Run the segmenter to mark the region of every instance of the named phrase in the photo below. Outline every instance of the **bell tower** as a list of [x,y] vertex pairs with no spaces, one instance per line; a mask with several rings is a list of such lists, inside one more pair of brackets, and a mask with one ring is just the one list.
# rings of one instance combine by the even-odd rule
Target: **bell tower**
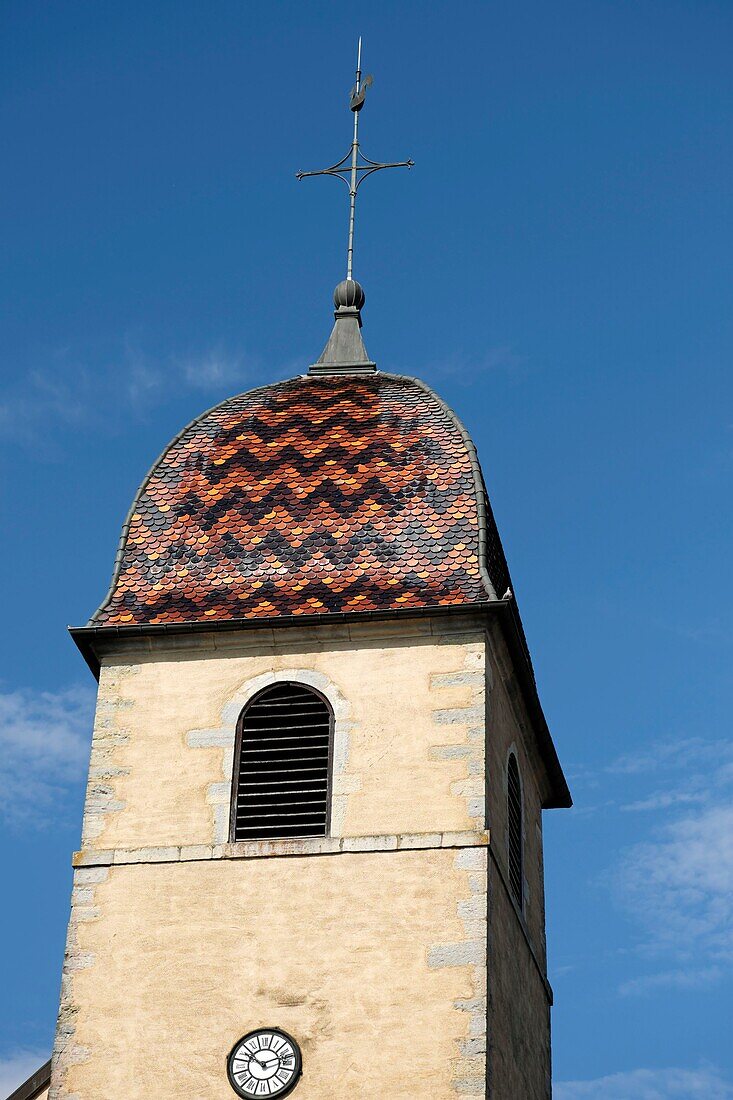
[[49,1100],[187,1100],[295,1096],[300,1100],[385,1097],[440,1100],[469,1095],[504,1100],[546,1100],[550,1095],[550,988],[546,979],[541,811],[571,801],[543,714],[512,586],[474,446],[457,418],[425,383],[378,369],[360,336],[365,293],[352,276],[359,119],[365,89],[359,68],[352,98],[354,141],[349,157],[349,258],[347,277],[335,290],[335,325],[322,356],[305,374],[231,398],[197,418],[177,435],[144,479],[123,527],[111,588],[95,615],[71,633],[99,683],[81,847],[74,857],[74,884]]

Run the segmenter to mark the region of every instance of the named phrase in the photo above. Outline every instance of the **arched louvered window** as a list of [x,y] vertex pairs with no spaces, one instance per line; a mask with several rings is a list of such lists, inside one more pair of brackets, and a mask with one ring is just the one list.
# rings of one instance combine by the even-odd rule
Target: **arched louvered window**
[[523,906],[523,849],[522,792],[518,765],[515,753],[510,753],[508,761],[507,805],[508,863],[510,888],[519,907]]
[[246,707],[239,720],[234,774],[231,836],[233,840],[302,838],[327,835],[329,822],[332,713],[324,698],[312,689],[297,683],[278,683],[259,692]]

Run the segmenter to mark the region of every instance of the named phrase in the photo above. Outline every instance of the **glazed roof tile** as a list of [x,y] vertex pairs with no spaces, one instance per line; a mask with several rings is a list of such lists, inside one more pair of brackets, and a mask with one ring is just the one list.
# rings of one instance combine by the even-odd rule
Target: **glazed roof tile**
[[510,581],[472,443],[454,414],[422,382],[393,375],[377,374],[295,378],[231,398],[196,419],[173,440],[144,481],[124,526],[110,592],[90,623],[101,626],[193,622],[468,604],[500,597]]

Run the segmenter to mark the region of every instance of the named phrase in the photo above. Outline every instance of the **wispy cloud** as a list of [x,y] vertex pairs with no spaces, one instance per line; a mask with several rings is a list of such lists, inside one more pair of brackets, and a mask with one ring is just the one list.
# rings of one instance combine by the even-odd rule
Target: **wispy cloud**
[[711,966],[702,969],[684,968],[655,973],[631,979],[621,984],[618,991],[624,996],[633,996],[671,989],[687,991],[704,989],[715,985],[725,977],[725,970],[719,966]]
[[0,1096],[9,1096],[13,1092],[47,1061],[50,1052],[45,1052],[34,1050],[18,1050],[0,1057]]
[[646,947],[654,952],[692,961],[698,966],[733,961],[733,805],[725,804],[707,806],[701,811],[661,825],[652,840],[635,845],[622,854],[621,862],[614,875],[614,888],[619,903],[646,928]]
[[0,395],[0,438],[22,443],[39,443],[39,430],[45,424],[60,425],[65,428],[79,425],[87,419],[92,387],[87,372],[81,369],[76,374],[74,387],[68,386],[58,379],[39,371],[33,371],[13,387]]
[[527,360],[517,353],[511,346],[503,345],[488,348],[478,355],[473,355],[463,352],[450,355],[437,360],[427,367],[426,373],[440,377],[449,377],[469,385],[478,376],[495,372],[500,370],[514,372],[524,368]]
[[654,790],[646,790],[637,797],[620,805],[623,812],[636,812],[686,809],[691,806],[713,805],[727,796],[733,786],[733,742],[697,739],[680,742],[667,742],[653,748],[646,761],[646,768],[622,773],[628,776],[640,776],[644,771],[655,776]]
[[235,392],[252,384],[252,380],[259,368],[255,361],[241,353],[232,352],[222,345],[216,345],[198,354],[183,356],[172,356],[162,361],[144,353],[139,347],[128,342],[125,349],[123,378],[124,388],[130,403],[136,407],[150,407],[165,399],[173,388],[218,393],[226,389]]
[[[708,790],[701,784],[698,790],[686,789],[659,790],[646,796],[620,806],[621,812],[635,812],[664,810],[676,807],[704,803],[708,797]],[[691,786],[699,786],[696,782]]]
[[248,374],[248,365],[243,356],[231,354],[221,347],[215,347],[206,352],[202,356],[174,361],[178,370],[186,385],[194,389],[207,390],[221,386],[232,386]]
[[[624,850],[610,878],[618,906],[634,919],[644,934],[636,952],[668,963],[661,972],[634,976],[620,984],[621,995],[651,994],[666,989],[702,989],[714,985],[729,975],[733,964],[733,807],[730,796],[733,785],[733,744],[719,739],[687,738],[655,742],[643,752],[618,758],[609,768],[627,783],[640,780],[646,788],[619,807],[627,813],[652,813],[651,829],[646,839]],[[655,781],[652,790],[648,788],[649,778]]]
[[88,430],[109,430],[120,410],[125,415],[143,415],[181,391],[197,391],[218,399],[258,384],[262,368],[257,360],[241,351],[233,351],[219,344],[195,353],[157,357],[145,351],[133,340],[126,338],[116,352],[95,366],[74,360],[68,349],[61,349],[47,369],[29,372],[0,394],[0,439],[53,449],[49,436],[71,427],[82,426]]
[[642,1068],[626,1072],[618,1073],[592,1080],[560,1082],[555,1085],[553,1094],[556,1100],[731,1100],[733,1096],[733,1085],[713,1066],[702,1066],[694,1070],[680,1068],[654,1069]]
[[707,739],[699,737],[660,739],[632,752],[623,754],[610,763],[605,769],[608,774],[631,775],[669,771],[678,772],[693,767],[698,769],[707,764],[723,760],[728,762],[733,761],[733,746],[729,741]]
[[618,809],[627,813],[638,813],[646,811],[683,810],[692,806],[708,804],[718,801],[726,790],[733,787],[733,741],[695,737],[662,739],[623,754],[594,770],[580,765],[569,770],[571,785],[582,791],[603,791],[612,796],[585,804],[581,796],[575,815],[596,813],[600,810]]
[[[618,907],[637,927],[636,941],[624,954],[627,959],[658,967],[650,973],[627,974],[618,987],[622,996],[652,995],[670,989],[703,991],[732,976],[733,972],[733,743],[724,739],[690,736],[655,740],[619,756],[593,772],[580,772],[577,778],[589,795],[586,813],[620,813],[633,820],[638,841],[620,850],[613,866],[600,876],[601,885],[610,890]],[[601,802],[596,795],[599,786],[608,797]]]
[[74,687],[57,693],[20,690],[0,693],[0,815],[8,824],[41,827],[52,823],[63,810],[63,801],[69,787],[83,778],[88,758],[93,716],[94,694],[88,688]]

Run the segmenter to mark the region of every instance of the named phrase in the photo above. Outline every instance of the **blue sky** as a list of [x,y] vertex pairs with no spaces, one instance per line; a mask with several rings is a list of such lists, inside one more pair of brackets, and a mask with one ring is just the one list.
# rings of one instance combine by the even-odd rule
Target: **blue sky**
[[324,166],[347,151],[354,40],[364,35],[365,68],[376,76],[363,117],[363,149],[373,159],[415,159],[412,173],[385,173],[366,184],[360,200],[355,271],[367,291],[365,345],[383,368],[424,377],[458,411],[477,442],[531,645],[545,709],[575,796],[575,809],[546,814],[546,861],[556,1100],[732,1099],[733,1053],[729,1039],[733,945],[731,509],[733,470],[731,228],[733,6],[700,0],[370,3],[355,17],[347,5],[326,3],[71,2],[61,5],[5,0],[0,10],[0,107],[4,156],[0,419],[3,601],[5,622],[0,685],[0,840],[8,899],[1,909],[0,1096],[46,1057],[52,1041],[70,885],[70,852],[77,847],[94,684],[64,627],[85,621],[106,590],[121,522],[140,479],[165,444],[197,412],[234,392],[299,372],[319,355],[331,325],[330,295],[345,266],[346,188],[330,180],[295,181],[296,169]]

